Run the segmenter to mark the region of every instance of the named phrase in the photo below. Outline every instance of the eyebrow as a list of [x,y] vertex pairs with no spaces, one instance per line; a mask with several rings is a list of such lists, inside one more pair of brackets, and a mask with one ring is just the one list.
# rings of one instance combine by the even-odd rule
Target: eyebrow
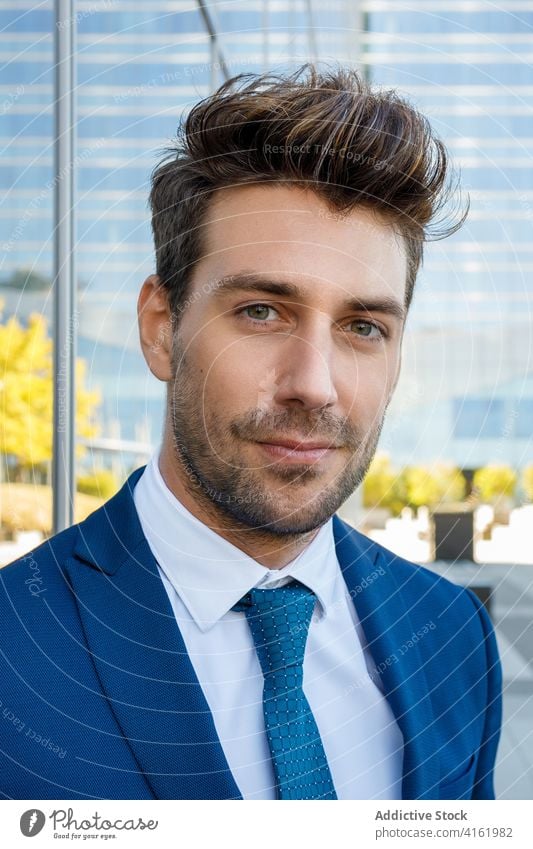
[[[230,292],[243,291],[250,291],[284,296],[305,301],[305,294],[293,283],[285,281],[276,281],[267,279],[255,273],[247,273],[224,276],[212,284],[214,297],[222,296]],[[360,299],[356,298],[348,298],[342,302],[341,308],[350,311],[373,313],[377,312],[389,315],[401,321],[406,319],[406,308],[394,298],[384,296],[384,297]]]

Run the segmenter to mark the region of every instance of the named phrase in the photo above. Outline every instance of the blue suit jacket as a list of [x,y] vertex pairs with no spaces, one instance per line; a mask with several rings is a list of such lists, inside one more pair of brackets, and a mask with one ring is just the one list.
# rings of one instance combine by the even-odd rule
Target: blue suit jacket
[[[196,677],[154,560],[137,518],[131,492],[142,470],[136,471],[116,496],[79,525],[72,526],[0,572],[0,794],[11,799],[93,798],[242,799],[226,760],[204,695]],[[390,553],[333,516],[337,556],[391,706],[404,738],[403,799],[493,798],[492,774],[501,720],[501,673],[493,631],[485,610],[472,593]]]

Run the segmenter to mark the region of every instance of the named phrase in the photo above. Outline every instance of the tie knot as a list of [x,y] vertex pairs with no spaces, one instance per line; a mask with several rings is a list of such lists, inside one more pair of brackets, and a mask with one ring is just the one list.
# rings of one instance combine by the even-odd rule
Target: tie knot
[[316,599],[315,594],[308,588],[296,581],[274,589],[263,589],[253,588],[232,609],[244,612],[247,618],[264,676],[278,673],[289,667],[302,667],[308,631]]

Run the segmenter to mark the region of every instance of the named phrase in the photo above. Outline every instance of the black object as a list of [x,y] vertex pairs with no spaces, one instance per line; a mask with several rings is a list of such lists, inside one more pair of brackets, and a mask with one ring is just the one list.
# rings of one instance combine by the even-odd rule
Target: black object
[[492,597],[493,587],[486,585],[469,585],[468,586],[470,590],[472,590],[478,598],[484,605],[489,615],[492,619]]
[[433,513],[435,549],[435,560],[455,561],[465,561],[474,562],[474,548],[473,544],[474,530],[474,523],[473,512],[470,508],[461,510],[456,508],[447,510],[441,509]]

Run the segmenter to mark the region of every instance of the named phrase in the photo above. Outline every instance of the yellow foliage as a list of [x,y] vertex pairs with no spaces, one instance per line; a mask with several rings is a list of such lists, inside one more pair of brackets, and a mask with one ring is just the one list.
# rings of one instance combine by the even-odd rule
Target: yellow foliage
[[111,470],[100,468],[94,469],[92,473],[78,477],[76,483],[78,492],[103,498],[109,498],[117,492],[120,487],[120,483]]
[[383,453],[377,453],[373,460],[363,482],[362,488],[363,504],[366,509],[383,508],[389,509],[394,515],[398,515],[406,503],[402,477],[392,466],[388,455]]
[[473,478],[473,484],[475,489],[478,493],[481,501],[487,503],[492,503],[503,497],[513,497],[517,481],[517,476],[514,470],[509,466],[505,464],[498,464],[494,463],[478,469],[476,471]]
[[[20,465],[30,467],[50,460],[52,455],[53,423],[53,375],[52,340],[48,337],[46,320],[42,315],[32,314],[25,328],[16,317],[9,318],[4,324],[0,324],[0,453],[15,456]],[[96,391],[88,391],[85,386],[86,363],[79,358],[76,362],[76,421],[77,435],[87,437],[95,435],[98,431],[94,418],[95,409],[100,402],[100,394]],[[82,447],[78,446],[78,454],[82,454]]]
[[460,470],[452,464],[437,462],[426,466],[419,466],[407,467],[404,471],[404,478],[408,501],[411,506],[417,508],[421,506],[435,507],[440,504],[459,502],[465,497],[466,489],[466,481]]
[[[51,534],[52,526],[52,490],[50,486],[18,483],[2,483],[0,487],[0,523],[3,530],[13,534],[17,532],[39,530],[46,536]],[[81,521],[104,503],[104,499],[91,495],[77,493],[75,499],[75,522]]]
[[533,503],[533,464],[529,464],[524,468],[522,476],[522,486],[529,501]]
[[431,465],[406,467],[400,472],[393,468],[387,454],[376,454],[363,484],[363,503],[366,508],[383,507],[390,509],[393,514],[398,515],[404,506],[408,505],[414,508],[425,506],[434,507],[439,504],[460,501],[464,498],[466,490],[466,481],[459,469],[452,465],[444,463],[435,463]]

